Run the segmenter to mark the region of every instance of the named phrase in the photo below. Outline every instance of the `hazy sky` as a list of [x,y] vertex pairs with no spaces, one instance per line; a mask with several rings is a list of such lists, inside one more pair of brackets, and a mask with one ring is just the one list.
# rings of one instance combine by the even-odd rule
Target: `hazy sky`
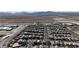
[[12,12],[11,11],[13,12],[16,11],[20,12],[18,11],[79,11],[79,0],[0,0],[0,11],[6,11],[4,12],[8,11]]

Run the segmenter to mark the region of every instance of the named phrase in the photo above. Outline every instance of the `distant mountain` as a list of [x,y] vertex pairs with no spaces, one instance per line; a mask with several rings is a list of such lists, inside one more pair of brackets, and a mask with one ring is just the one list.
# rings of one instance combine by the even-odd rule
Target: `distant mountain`
[[45,12],[35,12],[31,13],[27,12],[18,12],[14,13],[8,12],[0,12],[0,16],[79,16],[79,12],[54,12],[49,11]]

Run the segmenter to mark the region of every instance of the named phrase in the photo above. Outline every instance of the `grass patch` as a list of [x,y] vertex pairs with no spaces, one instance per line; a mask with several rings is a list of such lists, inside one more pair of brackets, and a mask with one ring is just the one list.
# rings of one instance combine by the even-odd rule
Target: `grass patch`
[[10,31],[0,31],[0,35],[8,35],[13,33]]

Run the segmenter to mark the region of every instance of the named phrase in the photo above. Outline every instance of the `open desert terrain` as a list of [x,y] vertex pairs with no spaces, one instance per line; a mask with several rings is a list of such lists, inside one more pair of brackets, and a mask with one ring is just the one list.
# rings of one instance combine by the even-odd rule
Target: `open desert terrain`
[[10,16],[6,16],[4,17],[0,17],[0,23],[26,23],[39,22],[47,22],[60,21],[79,21],[79,16],[20,16],[22,17],[18,16],[12,16],[8,17]]

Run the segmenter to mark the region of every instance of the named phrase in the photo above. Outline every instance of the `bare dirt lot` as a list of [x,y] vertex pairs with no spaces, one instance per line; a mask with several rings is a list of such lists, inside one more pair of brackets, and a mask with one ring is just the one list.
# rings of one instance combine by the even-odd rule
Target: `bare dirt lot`
[[47,22],[60,21],[79,21],[79,16],[20,16],[22,17],[18,16],[9,16],[11,17],[7,16],[5,17],[0,17],[0,23],[25,23],[38,22]]

